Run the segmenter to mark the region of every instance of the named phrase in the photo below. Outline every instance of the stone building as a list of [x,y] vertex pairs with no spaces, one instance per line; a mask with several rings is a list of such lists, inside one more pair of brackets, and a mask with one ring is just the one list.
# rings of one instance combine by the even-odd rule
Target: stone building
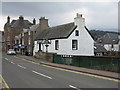
[[3,45],[4,39],[3,35],[4,37],[4,32],[2,31],[0,31],[0,51],[4,50],[3,49]]
[[[21,53],[22,54],[26,54],[26,51],[29,55],[33,55],[34,40],[35,40],[37,35],[45,29],[49,27],[48,23],[48,19],[44,18],[46,17],[42,17],[39,19],[39,23],[37,24],[36,25],[36,20],[34,19],[33,21],[34,25],[33,25],[28,29],[23,29],[23,30],[17,37],[16,35],[15,41],[17,46],[16,47],[17,49],[18,47],[18,46],[22,46],[22,48],[19,47],[19,49],[18,49]],[[17,45],[18,40],[19,42]]]
[[5,51],[6,51],[11,48],[13,48],[14,44],[15,46],[14,38],[15,40],[15,36],[19,35],[23,30],[23,27],[25,29],[29,29],[32,24],[33,26],[33,23],[29,22],[31,21],[26,20],[25,21],[23,16],[19,16],[19,19],[15,20],[12,20],[10,23],[10,18],[8,15],[7,20],[7,21],[5,25],[4,26],[4,43]]

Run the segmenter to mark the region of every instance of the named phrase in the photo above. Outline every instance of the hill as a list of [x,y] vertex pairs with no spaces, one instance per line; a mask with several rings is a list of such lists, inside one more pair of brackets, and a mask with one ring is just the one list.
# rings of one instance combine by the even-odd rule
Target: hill
[[[91,35],[93,36],[94,40],[96,40],[101,37],[107,33],[111,33],[118,34],[118,32],[107,31],[97,30],[90,30]],[[120,36],[120,33],[119,34]]]

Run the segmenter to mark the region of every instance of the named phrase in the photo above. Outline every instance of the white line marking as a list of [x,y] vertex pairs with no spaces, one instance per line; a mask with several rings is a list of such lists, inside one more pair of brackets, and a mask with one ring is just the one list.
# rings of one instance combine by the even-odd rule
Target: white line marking
[[27,68],[20,65],[16,65],[24,69],[25,69]]
[[52,79],[52,78],[48,76],[38,72],[34,71],[31,72],[33,72],[44,77],[49,78],[47,79]]
[[14,64],[16,63],[12,62],[10,63]]
[[8,60],[8,58],[5,58],[5,60]]
[[69,85],[69,87],[79,90],[82,90],[72,85]]

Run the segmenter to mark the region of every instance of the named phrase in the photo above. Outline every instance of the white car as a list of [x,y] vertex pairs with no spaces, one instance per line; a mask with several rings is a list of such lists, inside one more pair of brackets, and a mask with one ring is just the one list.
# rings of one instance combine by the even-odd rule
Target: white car
[[16,55],[16,51],[15,53],[14,49],[9,49],[7,52],[8,55]]

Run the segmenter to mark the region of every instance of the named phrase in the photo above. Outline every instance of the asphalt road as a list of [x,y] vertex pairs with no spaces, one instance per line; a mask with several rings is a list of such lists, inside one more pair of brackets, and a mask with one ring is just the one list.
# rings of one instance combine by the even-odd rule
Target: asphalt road
[[117,81],[107,79],[94,77],[82,74],[76,73],[73,72],[75,71],[70,71],[72,72],[63,69],[59,69],[52,67],[46,66],[41,64],[39,65],[29,62],[26,61],[21,58],[16,58],[16,56],[8,55],[4,54],[2,58],[2,75],[4,79],[10,88],[72,88],[80,90],[83,90],[78,88],[118,88],[118,82],[115,82]]

